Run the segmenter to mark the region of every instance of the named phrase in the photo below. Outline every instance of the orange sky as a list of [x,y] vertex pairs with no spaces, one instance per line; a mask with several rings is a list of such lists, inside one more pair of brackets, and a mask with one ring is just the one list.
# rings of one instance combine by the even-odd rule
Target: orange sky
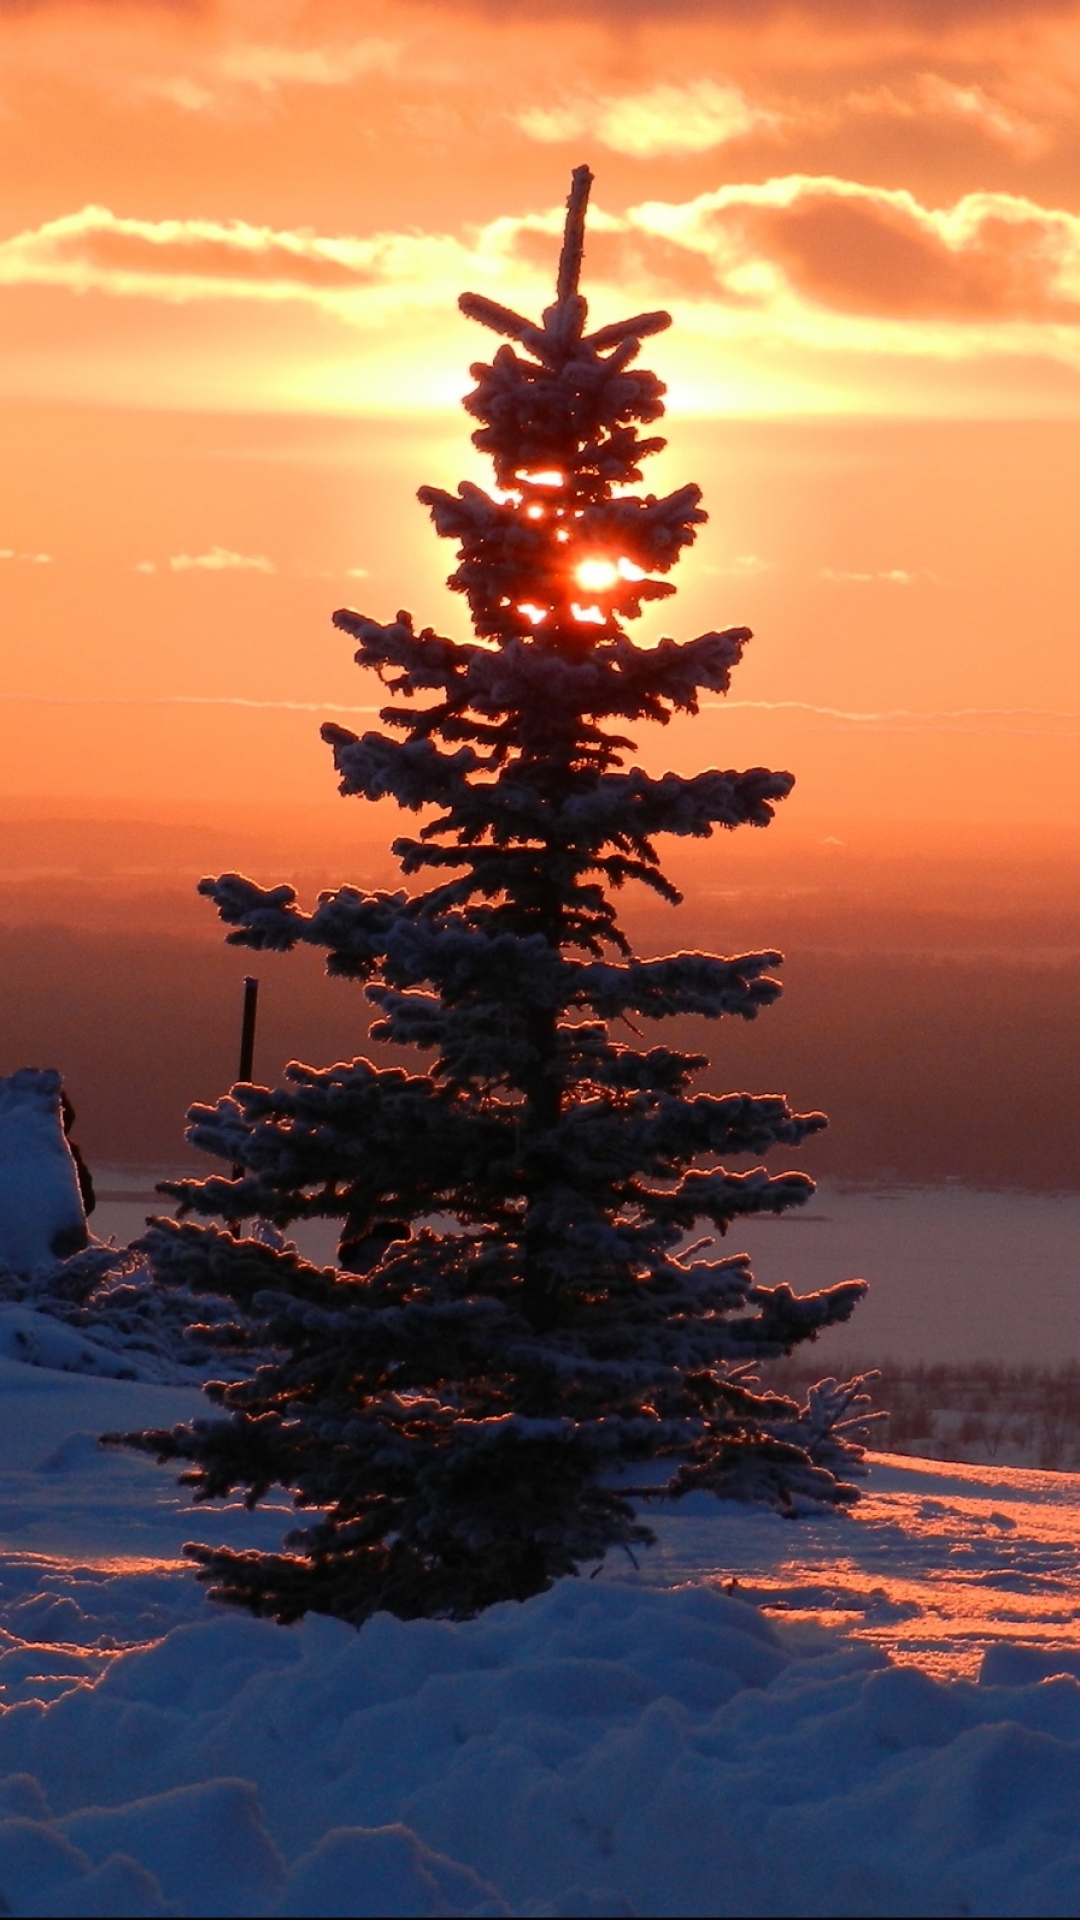
[[452,561],[412,497],[418,484],[482,476],[456,401],[489,341],[455,311],[464,286],[531,309],[548,299],[569,167],[586,158],[597,172],[585,284],[597,320],[663,303],[677,322],[648,355],[671,387],[670,446],[651,484],[699,480],[713,518],[676,576],[682,592],[641,634],[747,622],[757,633],[728,708],[642,745],[652,764],[792,764],[808,817],[1080,822],[1080,541],[1080,5],[1011,0],[819,0],[801,11],[756,0],[477,0],[477,5],[351,4],[38,4],[0,0],[0,594],[4,601],[0,795],[148,808],[166,801],[319,801],[333,789],[319,718],[378,703],[328,619],[344,601],[386,618],[400,605],[457,634],[465,613],[440,584]]

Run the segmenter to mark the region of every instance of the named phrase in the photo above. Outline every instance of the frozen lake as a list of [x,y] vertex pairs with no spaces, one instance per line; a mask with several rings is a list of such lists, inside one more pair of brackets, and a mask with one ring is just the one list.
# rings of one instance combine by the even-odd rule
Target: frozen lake
[[830,1354],[919,1361],[990,1359],[1055,1365],[1080,1358],[1080,1194],[1050,1195],[974,1190],[958,1186],[906,1189],[848,1188],[823,1184],[804,1212],[736,1227],[727,1238],[730,1249],[746,1246],[754,1257],[757,1278],[768,1285],[786,1279],[798,1293],[854,1276],[871,1281],[871,1293],[848,1325],[825,1336]]
[[[868,1361],[996,1360],[1054,1365],[1080,1358],[1080,1193],[1054,1195],[974,1190],[956,1185],[933,1188],[855,1188],[823,1182],[809,1208],[782,1218],[735,1225],[723,1251],[750,1250],[758,1278],[767,1285],[786,1280],[800,1293],[854,1276],[869,1279],[872,1291],[849,1325],[824,1336],[820,1352],[829,1369],[852,1358]],[[125,1242],[139,1233],[147,1213],[163,1210],[147,1173],[111,1169],[96,1174],[103,1198],[91,1223],[98,1234]],[[334,1228],[317,1226],[297,1235],[310,1258],[333,1258]]]

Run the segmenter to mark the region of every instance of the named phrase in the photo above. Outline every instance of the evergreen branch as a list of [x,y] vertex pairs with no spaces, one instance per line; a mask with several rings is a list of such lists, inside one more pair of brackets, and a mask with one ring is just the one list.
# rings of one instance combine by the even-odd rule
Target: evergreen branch
[[658,310],[640,314],[626,320],[610,324],[586,336],[582,342],[584,348],[600,353],[629,339],[639,342],[645,338],[665,330],[672,324],[672,316],[665,311]]
[[466,292],[459,296],[458,305],[464,315],[477,321],[491,330],[519,341],[534,351],[544,345],[542,330],[530,321],[486,297]]

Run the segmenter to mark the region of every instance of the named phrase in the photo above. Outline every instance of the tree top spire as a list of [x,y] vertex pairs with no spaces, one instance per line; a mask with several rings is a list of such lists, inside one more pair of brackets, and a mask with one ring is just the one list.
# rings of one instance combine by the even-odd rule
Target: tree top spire
[[[555,302],[545,310],[539,324],[483,295],[465,291],[459,298],[458,307],[467,317],[519,343],[552,372],[558,370],[584,346],[587,355],[612,354],[635,342],[630,358],[645,337],[663,331],[672,323],[670,314],[660,311],[640,314],[604,327],[584,337],[587,303],[579,291],[587,205],[594,177],[590,168],[583,164],[573,169],[559,262]],[[470,411],[476,412],[475,397],[464,402]],[[663,391],[653,376],[644,376],[652,381],[657,395]],[[656,418],[657,411],[637,416],[642,419]]]
[[584,247],[584,231],[588,200],[594,177],[588,165],[581,165],[573,169],[558,272],[556,296],[559,303],[577,294]]

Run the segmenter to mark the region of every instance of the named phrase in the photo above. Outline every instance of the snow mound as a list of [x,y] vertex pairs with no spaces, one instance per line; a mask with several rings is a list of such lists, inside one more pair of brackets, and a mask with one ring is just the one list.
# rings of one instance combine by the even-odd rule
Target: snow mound
[[567,1582],[525,1605],[503,1605],[464,1625],[376,1616],[359,1632],[321,1616],[287,1630],[240,1615],[209,1613],[108,1659],[101,1649],[67,1652],[65,1690],[46,1698],[62,1652],[46,1645],[0,1651],[0,1678],[16,1652],[25,1670],[24,1697],[0,1718],[0,1893],[13,1913],[348,1914],[1069,1914],[1080,1908],[1080,1684],[1077,1659],[996,1647],[980,1683],[937,1681],[915,1667],[895,1667],[878,1648],[817,1629],[780,1626],[711,1585],[652,1591],[633,1584]]
[[1072,1914],[1080,1911],[1080,1639],[1074,1602],[1080,1573],[1080,1477],[877,1458],[860,1515],[799,1521],[694,1495],[655,1520],[660,1539],[637,1574],[626,1564],[463,1624],[375,1617],[360,1633],[317,1615],[288,1630],[210,1606],[178,1558],[184,1538],[275,1548],[290,1521],[289,1505],[248,1513],[238,1501],[192,1510],[174,1476],[144,1457],[99,1448],[100,1431],[190,1419],[205,1405],[196,1390],[20,1364],[0,1355],[0,1906],[15,1914],[844,1914]]
[[61,1118],[61,1076],[58,1070],[27,1068],[0,1080],[0,1260],[15,1272],[24,1275],[86,1244],[87,1228],[75,1162],[65,1136]]

